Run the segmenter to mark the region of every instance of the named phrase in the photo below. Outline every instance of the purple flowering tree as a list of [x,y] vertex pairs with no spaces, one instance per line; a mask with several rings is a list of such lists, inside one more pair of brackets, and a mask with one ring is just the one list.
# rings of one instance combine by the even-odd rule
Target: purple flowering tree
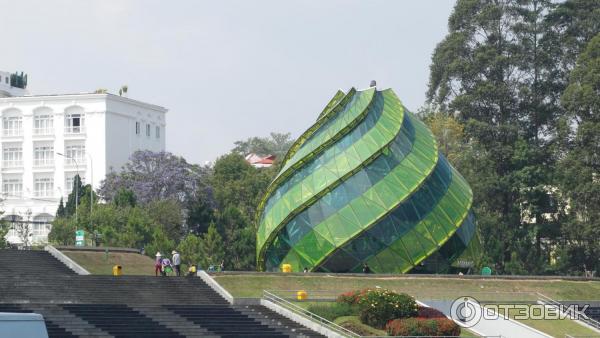
[[152,201],[170,199],[177,200],[183,205],[188,205],[190,201],[196,200],[199,194],[206,194],[211,195],[210,189],[207,183],[208,169],[190,164],[183,158],[168,152],[154,152],[145,150],[135,152],[124,166],[120,172],[111,171],[102,183],[98,193],[107,201],[112,200],[120,189],[124,188],[134,192],[138,203],[146,204]]

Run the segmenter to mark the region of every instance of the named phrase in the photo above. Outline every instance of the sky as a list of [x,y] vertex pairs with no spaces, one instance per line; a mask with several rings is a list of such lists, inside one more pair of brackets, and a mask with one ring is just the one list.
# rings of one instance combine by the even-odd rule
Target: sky
[[378,88],[392,88],[408,109],[414,112],[424,103],[432,51],[447,33],[447,20],[454,5],[454,0],[334,0],[270,1],[228,0],[210,1],[96,0],[92,1],[70,0],[0,0],[1,18],[0,71],[23,71],[28,74],[28,89],[33,94],[52,94],[90,92],[103,87],[116,94],[122,85],[128,85],[131,98],[167,107],[166,150],[185,157],[191,163],[206,163],[230,151],[235,141],[255,136],[266,136],[271,132],[291,132],[294,139],[311,125],[336,91],[368,87],[370,80],[376,80]]

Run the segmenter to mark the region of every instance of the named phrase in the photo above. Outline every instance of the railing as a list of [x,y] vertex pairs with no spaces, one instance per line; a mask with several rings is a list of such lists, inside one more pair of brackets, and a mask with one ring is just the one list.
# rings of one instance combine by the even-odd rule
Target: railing
[[35,190],[34,192],[34,196],[37,197],[53,197],[53,192],[50,190]]
[[85,157],[78,158],[66,157],[64,160],[64,165],[67,166],[77,166],[82,167],[86,165],[86,161]]
[[85,134],[86,130],[85,126],[65,126],[65,134]]
[[[569,309],[566,313],[572,316],[577,315],[577,320],[582,322],[596,329],[600,329],[600,322],[588,317],[585,313],[580,312],[573,309]],[[565,305],[551,298],[540,293],[537,293],[538,297],[538,301],[545,305],[553,306],[558,308],[560,311],[563,307]]]
[[47,159],[35,159],[34,162],[34,166],[38,167],[41,166],[53,166],[54,164],[54,159],[49,158]]
[[20,199],[24,196],[22,196],[22,191],[12,190],[14,191],[3,191],[1,194],[2,198],[5,199]]
[[33,130],[33,134],[36,135],[53,135],[54,133],[54,128],[34,128]]
[[2,131],[2,135],[5,136],[22,136],[23,134],[23,129],[3,129]]
[[6,160],[2,161],[2,167],[5,168],[18,168],[23,167],[23,161],[21,160]]
[[268,291],[263,290],[263,299],[270,301],[291,311],[318,323],[323,326],[343,336],[350,337],[361,337],[361,336],[324,318],[313,313],[276,295]]

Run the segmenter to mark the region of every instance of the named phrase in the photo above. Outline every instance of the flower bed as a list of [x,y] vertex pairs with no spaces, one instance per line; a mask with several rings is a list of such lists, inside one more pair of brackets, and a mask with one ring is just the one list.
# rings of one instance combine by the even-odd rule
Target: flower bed
[[403,293],[398,293],[382,288],[355,290],[341,294],[334,303],[328,303],[311,305],[308,310],[332,321],[339,317],[355,316],[362,323],[376,329],[385,330],[389,336],[460,336],[460,327],[438,310],[418,305],[413,297]]

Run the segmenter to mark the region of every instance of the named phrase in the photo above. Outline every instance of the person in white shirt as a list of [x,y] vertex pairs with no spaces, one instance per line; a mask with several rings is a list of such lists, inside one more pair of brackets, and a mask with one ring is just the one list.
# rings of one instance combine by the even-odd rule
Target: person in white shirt
[[174,267],[176,274],[176,276],[181,276],[181,268],[180,270],[181,261],[180,254],[176,251],[172,251],[172,263]]

